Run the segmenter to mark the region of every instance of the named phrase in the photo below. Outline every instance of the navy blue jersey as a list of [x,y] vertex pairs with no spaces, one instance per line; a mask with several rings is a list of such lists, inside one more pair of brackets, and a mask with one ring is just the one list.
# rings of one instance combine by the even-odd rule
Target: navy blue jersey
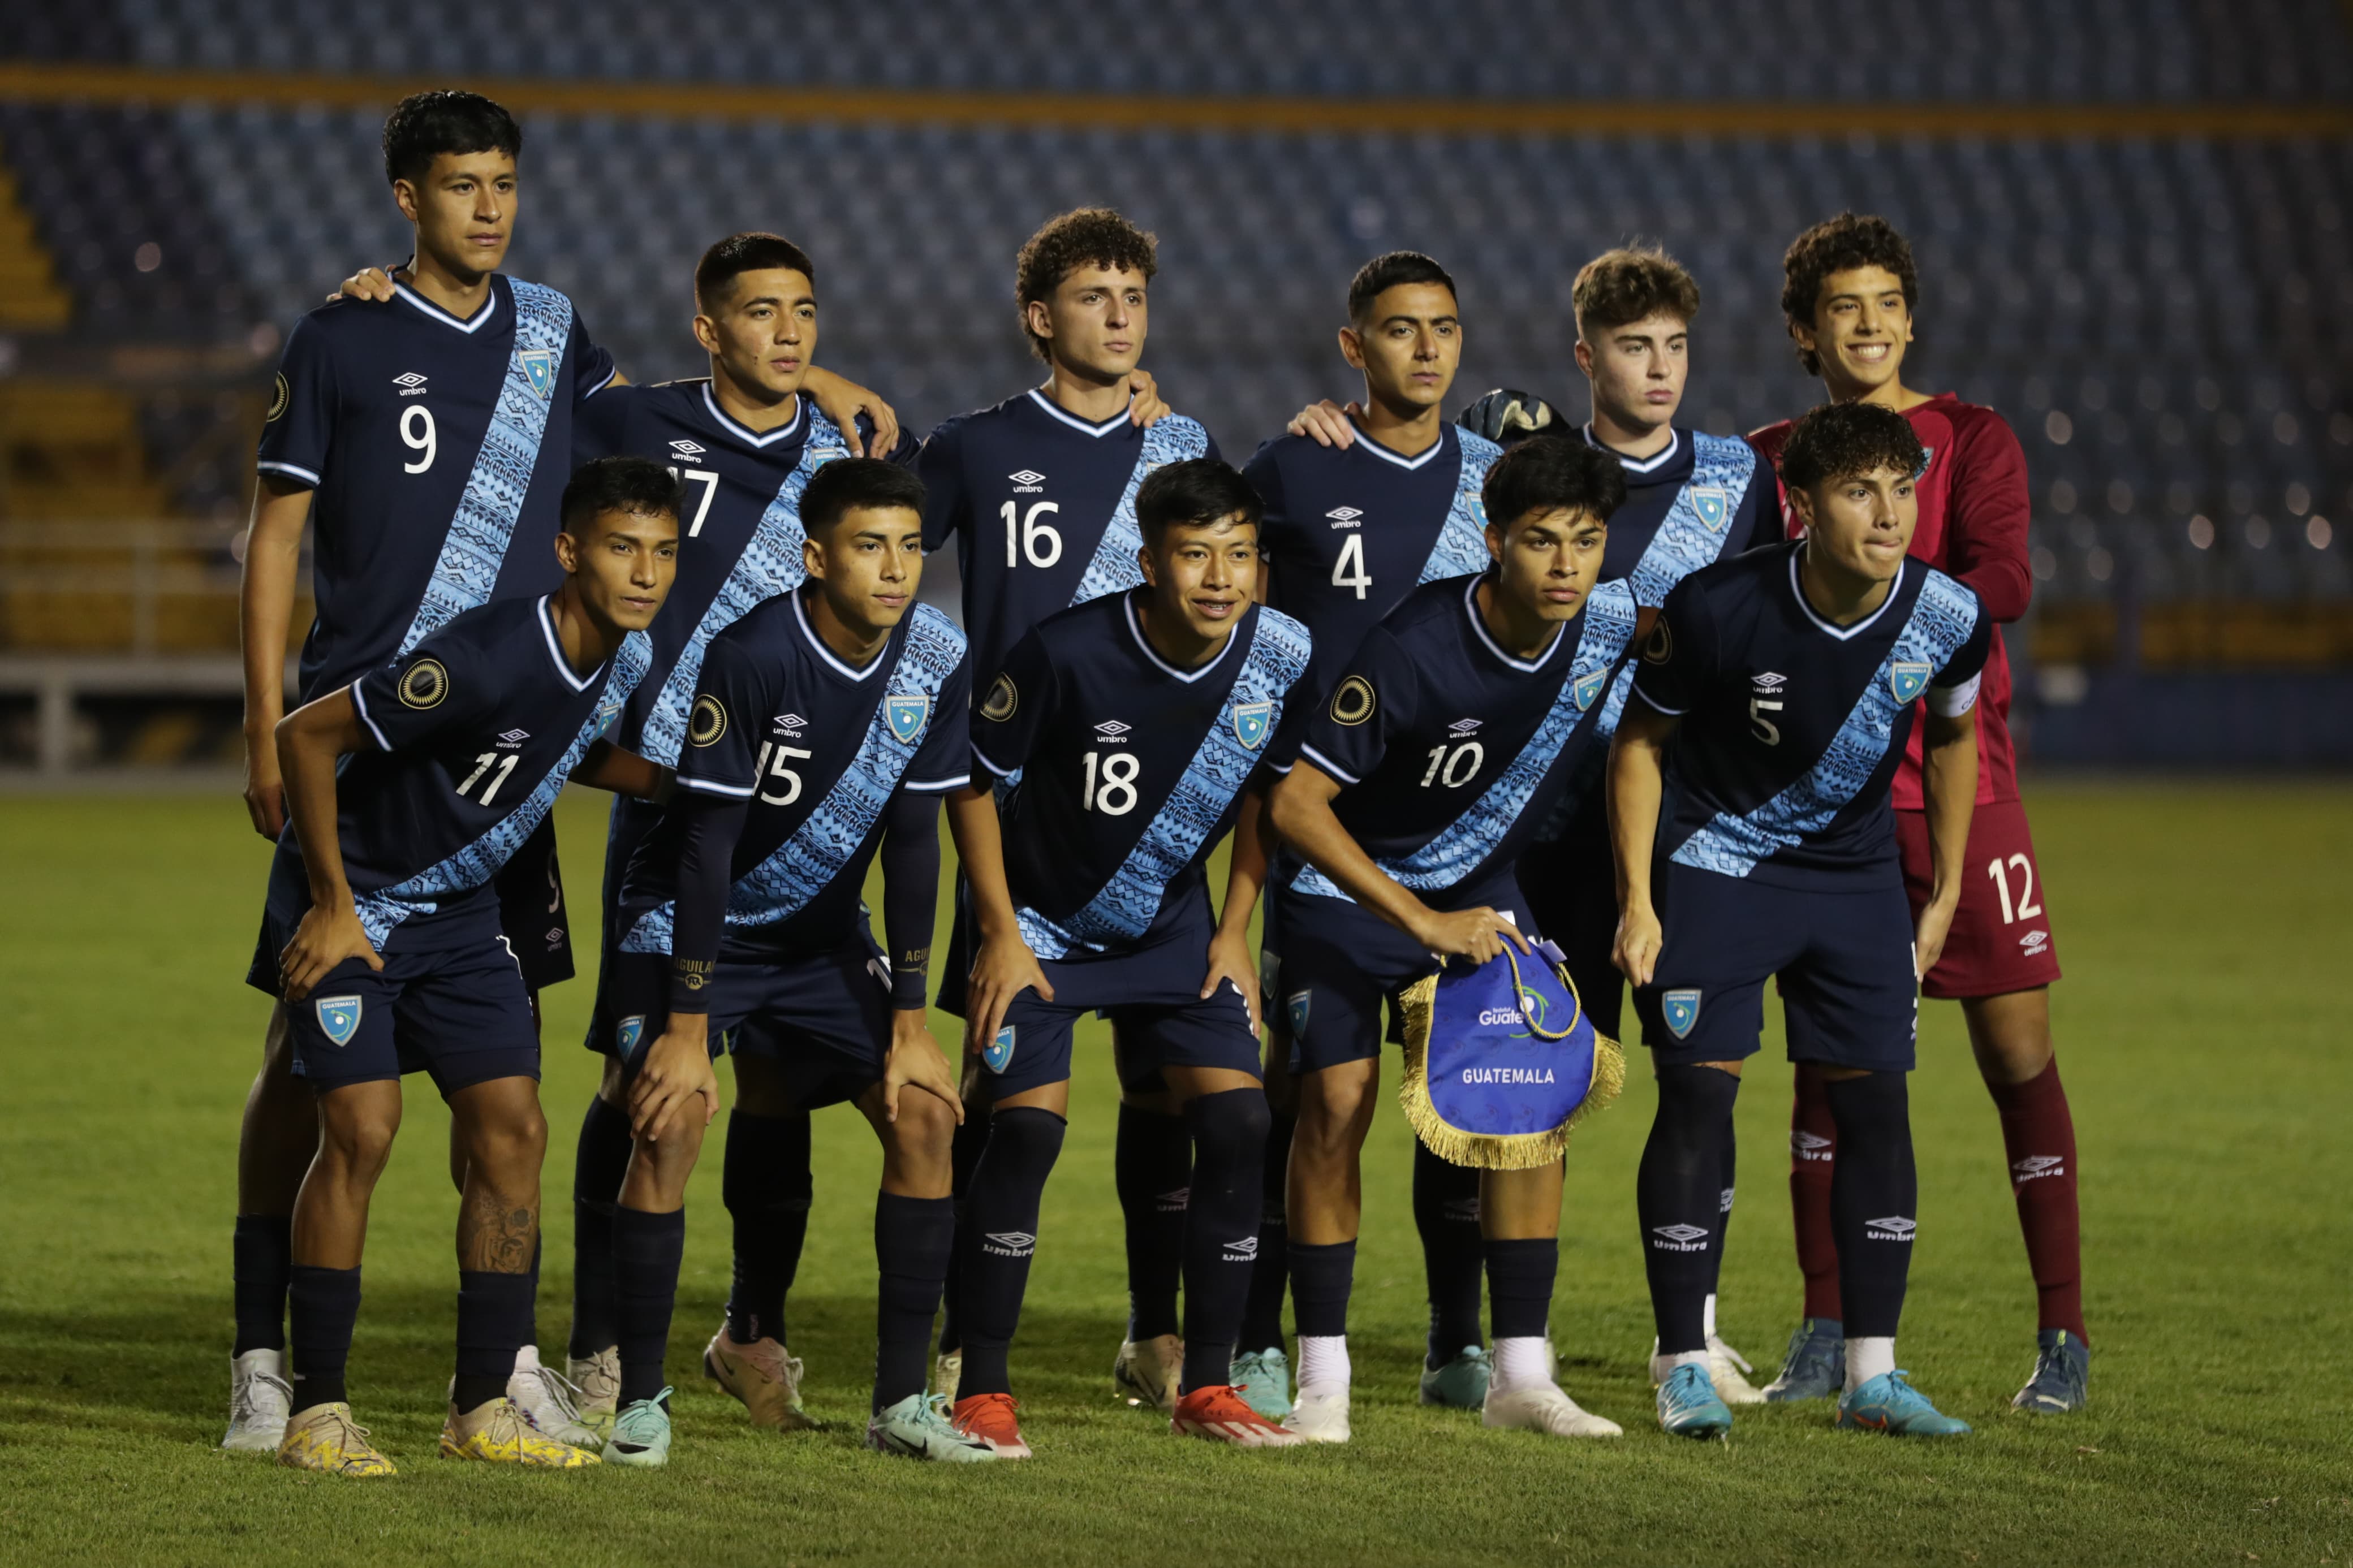
[[1182,672],[1165,662],[1145,640],[1130,593],[1103,598],[1049,618],[1021,638],[972,713],[974,758],[999,779],[1021,775],[1001,802],[1006,872],[1025,939],[1041,959],[1124,946],[1142,939],[1164,907],[1177,909],[1201,886],[1203,863],[1229,824],[1239,795],[1270,754],[1292,692],[1308,669],[1313,645],[1303,626],[1275,610],[1249,606],[1219,656],[1198,669]]
[[1682,721],[1667,757],[1669,815],[1658,830],[1658,850],[1676,862],[1737,877],[1757,876],[1796,887],[1899,878],[1889,792],[1923,695],[1951,714],[1968,710],[1990,646],[1992,624],[1971,590],[1935,569],[1907,559],[1881,608],[1849,627],[1824,621],[1804,599],[1799,582],[1802,541],[1753,552],[1693,573],[1672,591],[1637,662],[1634,692],[1648,704]]
[[[1343,784],[1332,805],[1340,824],[1386,874],[1435,907],[1447,908],[1451,889],[1472,892],[1510,867],[1567,790],[1585,752],[1596,746],[1599,704],[1633,636],[1637,612],[1624,583],[1601,585],[1535,660],[1514,658],[1496,645],[1478,613],[1476,592],[1484,575],[1469,575],[1422,585],[1367,635],[1302,735],[1297,755]],[[1299,892],[1346,897],[1323,872],[1303,865],[1288,883]]]
[[[617,387],[583,409],[578,420],[578,460],[626,454],[663,462],[681,479],[683,489],[677,576],[670,594],[652,627],[654,667],[625,710],[616,742],[667,766],[678,763],[703,650],[720,631],[763,601],[799,586],[805,568],[798,500],[818,466],[852,453],[839,429],[803,394],[793,421],[765,433],[754,432],[721,410],[706,378],[641,387]],[[912,462],[916,443],[904,436],[890,460]],[[860,426],[860,446],[871,430]]]
[[[353,706],[375,748],[353,755],[337,779],[338,834],[346,874],[364,925],[379,947],[397,924],[475,897],[491,898],[491,879],[544,819],[572,770],[612,723],[648,667],[651,650],[644,632],[630,632],[610,659],[583,677],[565,658],[546,598],[505,600],[463,613],[391,664],[378,667],[350,686]],[[300,857],[299,841],[290,826],[280,840],[281,857]]]
[[[849,666],[819,641],[798,592],[769,598],[712,638],[703,656],[677,777],[681,789],[748,802],[750,813],[733,850],[721,960],[770,963],[837,951],[858,923],[865,874],[881,841],[884,809],[897,790],[944,792],[969,779],[965,721],[971,683],[964,637],[944,614],[920,604],[907,613],[877,656],[862,668]],[[667,812],[631,858],[618,900],[622,952],[670,953],[679,854],[691,802]]]
[[1619,458],[1627,486],[1627,500],[1611,518],[1599,581],[1629,580],[1639,609],[1657,610],[1681,577],[1715,560],[1782,541],[1774,470],[1747,441],[1673,426],[1671,446],[1648,458],[1630,458],[1599,441],[1589,423],[1580,431],[1583,440]]
[[301,650],[300,690],[305,702],[380,667],[466,610],[492,600],[552,592],[562,577],[554,552],[561,493],[572,468],[574,409],[614,379],[612,357],[591,342],[568,298],[554,289],[496,275],[485,301],[470,321],[454,317],[401,283],[388,303],[343,299],[306,314],[288,338],[259,450],[259,469],[312,489],[314,621]]
[[1366,634],[1419,584],[1485,570],[1489,562],[1481,486],[1503,448],[1475,433],[1447,424],[1436,443],[1413,458],[1400,457],[1362,432],[1348,448],[1329,448],[1307,437],[1284,435],[1262,445],[1244,469],[1266,508],[1261,540],[1271,569],[1266,601],[1308,626],[1315,646],[1314,692],[1319,698],[1327,691]]
[[1099,425],[1082,421],[1034,389],[990,408],[955,416],[939,426],[924,442],[916,468],[927,487],[925,544],[934,551],[955,540],[962,575],[964,620],[976,670],[994,673],[1025,633],[1052,614],[1099,596],[1141,584],[1134,497],[1146,473],[1167,463],[1219,454],[1201,425],[1173,415],[1146,430],[1135,426],[1124,410]]

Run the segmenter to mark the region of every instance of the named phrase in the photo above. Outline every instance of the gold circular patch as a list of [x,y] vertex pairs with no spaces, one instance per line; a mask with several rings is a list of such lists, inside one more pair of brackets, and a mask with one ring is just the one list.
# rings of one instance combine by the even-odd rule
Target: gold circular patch
[[1376,694],[1370,683],[1361,676],[1350,675],[1339,684],[1332,699],[1329,710],[1331,718],[1339,724],[1352,726],[1364,723],[1373,715],[1377,707]]
[[1015,684],[1008,675],[1000,674],[991,688],[979,710],[982,717],[992,721],[1004,721],[1014,714],[1018,706],[1018,693]]
[[284,373],[279,373],[275,379],[272,399],[266,416],[265,423],[273,422],[284,415],[290,404],[290,388]]
[[689,740],[697,747],[706,747],[716,742],[727,731],[728,719],[724,708],[716,698],[706,693],[697,697],[691,714]]
[[417,660],[403,674],[396,689],[399,700],[403,704],[416,710],[430,710],[445,700],[450,682],[444,666],[436,659],[427,658]]
[[1642,652],[1642,658],[1645,662],[1655,665],[1664,665],[1672,658],[1672,639],[1669,625],[1662,616],[1656,623]]

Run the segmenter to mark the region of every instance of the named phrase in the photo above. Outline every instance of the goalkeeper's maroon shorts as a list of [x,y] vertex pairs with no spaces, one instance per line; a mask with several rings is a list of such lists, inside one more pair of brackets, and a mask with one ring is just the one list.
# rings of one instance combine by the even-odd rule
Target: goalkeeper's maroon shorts
[[[1972,817],[1957,913],[1938,963],[1925,978],[1921,992],[1931,998],[1959,999],[2000,994],[2047,985],[2060,977],[2044,886],[2022,804],[2015,799],[1978,805]],[[1932,862],[1925,812],[1895,811],[1905,884],[1915,917],[1930,894]]]

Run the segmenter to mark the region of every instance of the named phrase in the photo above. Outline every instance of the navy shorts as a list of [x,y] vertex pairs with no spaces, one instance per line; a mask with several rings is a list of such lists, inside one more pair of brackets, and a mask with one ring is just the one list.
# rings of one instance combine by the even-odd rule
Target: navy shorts
[[[496,1078],[539,1077],[541,1053],[530,994],[502,923],[496,896],[484,892],[396,926],[378,952],[385,969],[373,972],[358,958],[345,961],[320,980],[303,1003],[289,1004],[293,1074],[322,1091],[353,1083],[395,1079],[415,1070],[427,1072],[443,1096]],[[270,894],[247,983],[274,996],[280,995],[279,957],[311,903],[300,858],[281,854],[273,867]]]
[[1113,1023],[1123,1045],[1119,1065],[1132,1089],[1159,1088],[1162,1069],[1171,1067],[1226,1068],[1260,1077],[1261,1053],[1246,997],[1228,984],[1208,998],[1199,997],[1213,931],[1204,898],[1199,918],[1182,918],[1155,929],[1143,943],[1113,952],[1040,963],[1057,997],[1050,1004],[1027,989],[1012,999],[996,1040],[983,1052],[984,1080],[992,1098],[1001,1098],[1066,1079],[1071,1077],[1073,1026],[1086,1013],[1098,1013]]
[[[771,963],[721,961],[711,985],[710,1043],[713,1056],[727,1052],[772,1059],[782,1074],[793,1106],[807,1110],[854,1100],[883,1076],[892,1027],[889,972],[882,954],[863,925],[832,953]],[[663,954],[616,953],[607,958],[586,1043],[592,1050],[618,1058],[631,1074],[667,1026],[670,959]]]
[[1918,990],[1913,965],[1913,923],[1903,885],[1891,874],[1884,886],[1852,890],[1797,889],[1668,862],[1654,875],[1653,899],[1664,932],[1652,984],[1636,989],[1634,1000],[1648,1045],[1660,1067],[1743,1058],[1758,1051],[1767,981],[1779,977],[1790,1059],[1870,1070],[1909,1071],[1914,1067]]
[[554,823],[551,814],[492,879],[503,928],[529,988],[535,991],[572,978],[575,973],[565,903],[558,860]]
[[[1435,956],[1379,916],[1348,900],[1282,889],[1270,900],[1270,921],[1280,919],[1283,942],[1277,976],[1278,1004],[1292,1041],[1291,1071],[1303,1073],[1380,1056],[1384,1043],[1402,1043],[1402,1019],[1396,999],[1399,993],[1440,967]],[[1490,881],[1482,892],[1448,900],[1451,908],[1493,907],[1514,919],[1531,937],[1516,884],[1507,878]]]

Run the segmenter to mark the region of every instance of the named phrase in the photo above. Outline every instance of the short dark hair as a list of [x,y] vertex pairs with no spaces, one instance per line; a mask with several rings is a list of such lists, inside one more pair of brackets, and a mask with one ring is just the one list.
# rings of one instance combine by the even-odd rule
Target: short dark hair
[[1699,312],[1700,289],[1689,271],[1657,245],[1616,247],[1588,260],[1575,276],[1571,294],[1572,310],[1581,337],[1589,328],[1607,331],[1664,313],[1688,323]]
[[1827,481],[1869,474],[1885,468],[1908,477],[1918,474],[1928,456],[1910,421],[1894,410],[1877,405],[1854,402],[1819,405],[1798,420],[1781,454],[1780,469],[1783,482],[1792,489],[1808,489]]
[[732,235],[712,245],[700,258],[694,276],[695,299],[699,308],[719,297],[740,275],[753,270],[788,269],[800,271],[814,286],[816,279],[814,266],[805,250],[780,236],[764,231],[748,231]]
[[1441,285],[1459,299],[1459,291],[1450,273],[1430,257],[1416,251],[1398,250],[1374,258],[1360,268],[1350,283],[1346,300],[1348,321],[1353,324],[1363,322],[1379,295],[1393,287],[1416,284]]
[[574,472],[562,495],[560,511],[563,531],[582,538],[587,526],[606,511],[618,511],[640,516],[678,515],[681,505],[681,482],[665,465],[639,457],[614,456],[593,460]]
[[1048,220],[1023,245],[1017,259],[1017,308],[1034,353],[1042,360],[1050,359],[1048,341],[1029,330],[1026,306],[1033,300],[1046,300],[1071,273],[1088,266],[1138,272],[1148,281],[1156,274],[1156,238],[1109,207],[1089,207],[1068,211]]
[[[1899,279],[1908,312],[1917,309],[1917,271],[1908,241],[1883,218],[1845,211],[1802,232],[1785,252],[1782,305],[1788,323],[1813,328],[1822,284],[1833,273],[1871,266],[1881,267]],[[1820,356],[1800,347],[1797,352],[1807,375],[1820,374]]]
[[1557,436],[1540,436],[1528,438],[1507,449],[1488,471],[1481,494],[1489,523],[1504,530],[1525,515],[1564,510],[1581,512],[1605,523],[1625,501],[1627,490],[1622,467],[1614,456],[1584,441]]
[[441,89],[413,94],[398,101],[385,121],[381,140],[387,183],[421,180],[428,174],[435,158],[442,153],[463,154],[493,151],[518,157],[523,138],[518,123],[501,105],[479,94],[465,90]]
[[863,458],[840,458],[822,464],[810,478],[801,496],[800,513],[804,533],[812,536],[829,531],[855,509],[904,508],[921,516],[926,501],[926,488],[913,470],[881,459]]
[[1262,504],[1255,489],[1232,466],[1215,458],[1202,458],[1167,464],[1149,473],[1138,489],[1136,506],[1139,529],[1146,544],[1156,549],[1171,526],[1208,525],[1240,512],[1250,526],[1256,528],[1262,521]]

